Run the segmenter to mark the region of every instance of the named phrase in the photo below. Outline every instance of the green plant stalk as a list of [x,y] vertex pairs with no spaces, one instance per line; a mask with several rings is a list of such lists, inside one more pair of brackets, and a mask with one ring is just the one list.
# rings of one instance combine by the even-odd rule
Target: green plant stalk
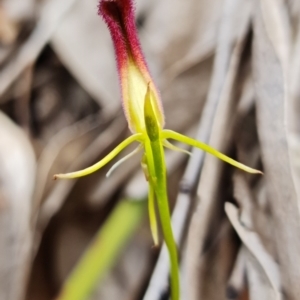
[[101,229],[98,233],[94,240],[88,248],[79,262],[65,283],[57,299],[58,300],[83,300],[87,299],[97,284],[102,280],[109,270],[116,262],[117,258],[132,235],[140,222],[146,208],[146,201],[130,201],[126,200],[119,203]]
[[151,146],[154,160],[154,164],[156,175],[155,188],[155,192],[157,200],[158,210],[160,218],[164,239],[169,253],[171,269],[171,296],[172,300],[179,300],[180,289],[179,286],[179,269],[178,264],[177,249],[175,240],[173,234],[169,209],[168,198],[167,193],[166,172],[163,147],[161,142],[159,140],[151,142]]
[[161,132],[151,101],[151,95],[145,97],[145,104],[144,109],[146,130],[147,134],[144,141],[145,149],[145,155],[147,160],[150,190],[152,186],[157,199],[157,203],[164,239],[169,253],[171,269],[171,296],[172,300],[179,300],[180,291],[179,276],[179,270],[177,252],[176,243],[173,234],[167,194],[166,167],[164,156],[163,141],[162,143]]

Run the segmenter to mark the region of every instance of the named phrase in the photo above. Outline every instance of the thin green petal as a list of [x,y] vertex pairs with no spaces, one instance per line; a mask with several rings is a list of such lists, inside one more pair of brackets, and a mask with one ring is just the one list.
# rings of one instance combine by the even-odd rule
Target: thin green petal
[[249,173],[256,174],[263,174],[261,171],[251,168],[223,154],[212,147],[206,144],[173,131],[169,130],[165,130],[161,132],[164,139],[173,139],[178,141],[198,148],[209,153],[222,160],[240,169]]
[[101,168],[109,162],[125,148],[132,143],[132,142],[137,141],[141,138],[142,134],[134,134],[122,142],[115,148],[105,157],[97,163],[85,169],[78,171],[70,173],[62,174],[58,174],[54,175],[54,179],[60,178],[61,179],[69,179],[81,177],[88,175],[92,173],[93,173]]

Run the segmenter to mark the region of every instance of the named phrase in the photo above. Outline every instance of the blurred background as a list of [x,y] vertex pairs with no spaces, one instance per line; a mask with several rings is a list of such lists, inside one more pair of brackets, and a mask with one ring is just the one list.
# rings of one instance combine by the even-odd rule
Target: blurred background
[[[192,150],[192,156],[166,150],[170,205],[173,212],[173,225],[180,255],[182,300],[239,300],[300,299],[300,216],[299,212],[300,146],[300,2],[296,0],[136,0],[136,22],[142,46],[155,82],[160,89],[166,118],[166,128],[200,139],[245,164],[263,171],[265,176],[246,174],[198,150]],[[80,179],[52,181],[53,174],[74,171],[94,164],[130,134],[122,110],[113,46],[107,28],[97,13],[97,0],[0,0],[0,300],[96,299],[159,300],[169,299],[169,263],[165,247],[153,248],[147,213],[147,185],[140,167],[141,156],[137,155],[126,162],[109,177],[105,177],[112,163],[92,175]],[[86,288],[85,297],[79,293],[64,298],[65,282],[74,274],[72,283],[79,289]]]

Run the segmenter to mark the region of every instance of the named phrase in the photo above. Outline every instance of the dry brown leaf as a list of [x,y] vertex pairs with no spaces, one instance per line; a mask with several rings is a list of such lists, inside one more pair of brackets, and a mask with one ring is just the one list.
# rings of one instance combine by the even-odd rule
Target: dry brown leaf
[[245,284],[246,265],[247,260],[246,259],[246,255],[244,247],[241,247],[238,254],[233,268],[230,275],[227,285],[227,296],[228,300],[233,298],[235,299],[239,299],[239,294],[240,296],[245,288]]
[[[268,254],[260,240],[259,236],[254,232],[248,230],[241,225],[239,220],[239,216],[238,209],[231,203],[227,202],[225,205],[225,210],[228,217],[231,223],[249,252],[255,258],[255,262],[251,261],[248,266],[251,270],[251,277],[255,282],[255,284],[258,284],[257,276],[266,283],[264,287],[261,287],[265,295],[269,295],[268,298],[262,298],[265,299],[280,299],[280,285],[279,270],[278,266],[270,255]],[[260,299],[253,296],[251,299]],[[266,289],[272,291],[271,295]],[[250,283],[250,289],[251,287],[251,281]]]
[[284,79],[283,68],[267,32],[263,17],[259,5],[255,11],[254,28],[253,59],[253,76],[255,89],[257,110],[257,124],[260,142],[268,196],[272,209],[273,216],[276,235],[277,252],[278,252],[284,291],[287,295],[287,299],[298,299],[300,292],[300,270],[298,266],[300,263],[300,217],[297,197],[293,183],[293,178],[291,172],[289,153],[286,134],[285,121],[285,106],[286,92],[284,88]]
[[115,64],[114,52],[109,33],[106,26],[97,13],[97,8],[98,0],[90,1],[78,1],[70,11],[56,31],[51,40],[51,44],[59,58],[78,81],[97,102],[106,109],[109,114],[114,113],[121,106],[118,85],[118,79]]
[[32,199],[35,183],[35,156],[31,145],[24,132],[0,111],[0,215],[0,285],[0,299],[11,300],[23,300],[29,272],[29,268],[31,261],[32,242],[33,234],[30,222],[32,211]]
[[274,296],[274,292],[268,285],[268,283],[261,271],[257,265],[257,262],[249,255],[248,254],[249,257],[246,266],[247,278],[249,286],[249,299],[252,300],[262,300],[260,299],[268,300],[272,300],[279,299],[278,297]]

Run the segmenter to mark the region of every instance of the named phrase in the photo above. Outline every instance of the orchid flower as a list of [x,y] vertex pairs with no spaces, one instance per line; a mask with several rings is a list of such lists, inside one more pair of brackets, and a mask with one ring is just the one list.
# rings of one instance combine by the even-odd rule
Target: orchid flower
[[113,41],[122,93],[123,107],[132,135],[122,142],[98,163],[83,170],[71,173],[54,175],[54,178],[75,178],[85,176],[98,170],[108,163],[130,144],[136,141],[140,144],[134,151],[116,163],[108,174],[125,160],[138,152],[143,151],[141,165],[149,185],[148,200],[150,226],[155,246],[158,245],[158,232],[155,206],[157,206],[161,224],[163,236],[169,253],[171,266],[171,290],[172,300],[179,300],[179,280],[178,261],[176,245],[172,231],[167,192],[166,173],[166,168],[164,156],[164,147],[170,148],[174,150],[181,150],[167,141],[170,139],[199,148],[236,167],[250,173],[261,173],[260,171],[253,169],[234,160],[201,142],[176,132],[164,129],[164,116],[159,94],[148,70],[140,45],[135,24],[133,4],[131,0],[100,0],[99,7],[99,15],[101,15],[108,27]]

